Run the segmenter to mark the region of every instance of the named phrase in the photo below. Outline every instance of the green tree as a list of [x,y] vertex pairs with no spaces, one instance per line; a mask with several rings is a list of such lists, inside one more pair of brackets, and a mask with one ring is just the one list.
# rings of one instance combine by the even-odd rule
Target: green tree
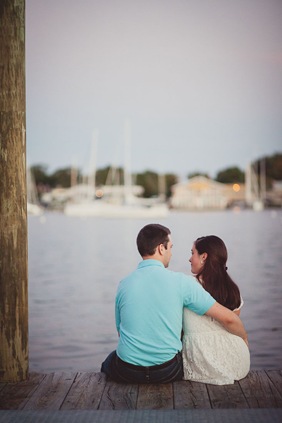
[[117,168],[116,168],[112,166],[106,166],[105,168],[99,169],[97,170],[96,175],[96,184],[97,186],[101,185],[105,185],[107,183],[110,185],[118,184],[123,184],[124,180],[124,173],[123,169],[119,167]]
[[68,188],[71,186],[71,169],[69,166],[68,168],[60,169],[56,171],[49,176],[49,185],[53,187],[57,187]]
[[172,186],[178,183],[178,179],[177,175],[168,173],[170,174],[165,174],[165,178],[166,192],[166,198],[172,197],[170,196],[172,195],[171,188]]
[[178,182],[178,177],[174,174],[164,174],[164,187],[161,186],[162,184],[161,176],[157,173],[149,170],[142,173],[137,174],[135,180],[136,184],[142,186],[144,189],[144,197],[148,198],[150,197],[157,196],[164,193],[161,190],[165,190],[164,194],[168,199],[171,195],[171,186]]
[[190,179],[197,176],[203,176],[209,179],[210,179],[209,175],[206,173],[195,171],[196,172],[189,173],[187,176],[188,179]]
[[265,171],[264,175],[266,183],[266,189],[272,189],[273,181],[278,180],[282,180],[282,153],[277,153],[272,156],[268,156],[260,158],[253,163],[252,164],[253,168],[257,174],[259,183],[261,182],[260,174]]
[[226,169],[225,169],[217,173],[215,180],[222,183],[244,183],[245,179],[245,174],[237,167],[231,167]]
[[282,180],[282,154],[280,153],[276,153],[276,154],[270,157],[266,157],[265,161],[266,175],[267,177],[272,179],[275,180]]
[[158,175],[156,172],[150,171],[145,171],[144,173],[140,173],[136,175],[136,183],[137,185],[141,185],[144,189],[144,197],[148,198],[151,197],[155,196],[159,194],[158,185]]
[[49,177],[47,173],[47,166],[43,164],[39,164],[30,167],[31,174],[32,174],[35,181],[36,185],[42,184],[43,185],[49,185]]

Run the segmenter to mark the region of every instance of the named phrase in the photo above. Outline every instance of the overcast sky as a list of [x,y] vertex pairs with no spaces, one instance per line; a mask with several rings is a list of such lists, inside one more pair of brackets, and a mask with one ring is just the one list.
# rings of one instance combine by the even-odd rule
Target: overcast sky
[[231,166],[239,166],[243,171],[249,162],[265,155],[271,155],[282,150],[282,0],[26,0],[27,147],[28,164],[46,164],[50,172],[73,164],[85,170],[89,163],[93,130],[98,130],[98,142],[96,162],[98,168],[111,164],[124,166],[124,122],[128,118],[131,128],[131,170],[139,171],[151,170],[176,173],[182,178],[194,171],[207,172],[212,178],[219,171]]

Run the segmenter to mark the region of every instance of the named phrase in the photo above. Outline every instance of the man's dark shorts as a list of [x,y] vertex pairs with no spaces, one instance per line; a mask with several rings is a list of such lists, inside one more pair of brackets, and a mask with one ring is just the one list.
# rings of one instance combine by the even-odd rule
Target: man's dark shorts
[[158,383],[168,383],[180,380],[183,378],[183,369],[182,356],[181,352],[177,353],[175,357],[167,362],[159,365],[145,367],[141,366],[137,366],[123,361],[117,356],[116,351],[113,351],[102,364],[101,371],[105,373],[108,377],[116,382],[123,383],[151,384]]

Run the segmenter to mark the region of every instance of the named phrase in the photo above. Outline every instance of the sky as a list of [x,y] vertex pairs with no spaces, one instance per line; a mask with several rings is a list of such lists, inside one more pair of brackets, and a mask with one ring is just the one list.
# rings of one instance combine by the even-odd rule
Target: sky
[[[109,165],[124,166],[126,156],[128,169],[134,172],[155,171],[159,173],[173,173],[184,179],[192,172],[203,172],[214,178],[219,171],[235,166],[244,171],[250,162],[282,151],[282,0],[72,0],[26,0],[26,66],[27,160],[29,165],[45,164],[48,172],[74,165],[85,172],[95,163],[98,169]],[[95,161],[90,161],[94,151]],[[96,147],[93,151],[93,137]]]

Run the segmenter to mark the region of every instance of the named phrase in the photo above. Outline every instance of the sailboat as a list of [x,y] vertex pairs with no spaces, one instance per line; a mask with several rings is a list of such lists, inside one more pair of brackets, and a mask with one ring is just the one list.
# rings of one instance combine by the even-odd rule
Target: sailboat
[[43,215],[43,209],[40,205],[39,203],[37,191],[35,183],[30,167],[28,167],[27,170],[27,211],[28,215],[39,216]]
[[[92,155],[92,161],[91,165],[92,169],[91,177],[89,181],[89,195],[83,200],[67,203],[63,212],[69,216],[79,216],[84,217],[89,216],[113,218],[162,218],[168,216],[168,208],[166,202],[151,201],[139,198],[135,194],[132,183],[132,179],[129,165],[130,161],[130,130],[129,121],[125,122],[125,159],[126,165],[124,171],[124,182],[123,187],[119,186],[119,195],[112,194],[99,199],[96,195],[95,178],[96,169],[95,162],[96,154]],[[97,133],[94,133],[93,140],[92,151],[96,152],[97,140]]]
[[263,210],[265,205],[266,187],[265,160],[261,160],[259,164],[259,173],[257,168],[256,170],[253,164],[249,165],[246,172],[246,202],[248,206],[252,207],[254,211],[259,211]]

